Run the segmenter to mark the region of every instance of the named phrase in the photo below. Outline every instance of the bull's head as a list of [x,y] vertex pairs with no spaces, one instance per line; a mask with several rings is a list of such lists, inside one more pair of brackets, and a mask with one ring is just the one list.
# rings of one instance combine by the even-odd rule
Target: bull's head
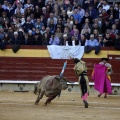
[[63,90],[67,89],[68,87],[67,82],[71,82],[64,77],[62,77],[56,76],[56,78],[60,83]]
[[36,83],[34,86],[34,94],[37,94],[38,92],[38,84],[40,83]]

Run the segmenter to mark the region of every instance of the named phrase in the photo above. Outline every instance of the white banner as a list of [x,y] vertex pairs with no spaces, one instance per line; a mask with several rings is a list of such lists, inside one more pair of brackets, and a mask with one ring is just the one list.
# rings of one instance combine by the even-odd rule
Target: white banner
[[53,59],[65,59],[76,58],[81,59],[84,53],[84,46],[64,46],[52,45],[48,45],[47,47],[50,54],[50,57]]

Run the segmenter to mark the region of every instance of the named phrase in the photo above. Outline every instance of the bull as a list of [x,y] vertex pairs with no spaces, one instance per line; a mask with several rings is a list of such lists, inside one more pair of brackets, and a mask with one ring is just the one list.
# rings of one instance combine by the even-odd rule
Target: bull
[[71,82],[66,79],[66,78],[53,75],[54,76],[46,75],[48,76],[44,76],[36,85],[35,83],[34,90],[34,94],[38,94],[38,96],[35,102],[36,106],[39,102],[41,98],[42,99],[44,95],[48,98],[47,99],[45,103],[45,105],[46,105],[51,102],[55,97],[56,99],[56,96],[59,96],[61,92],[61,90],[63,90],[67,89],[68,85],[67,86],[67,82]]

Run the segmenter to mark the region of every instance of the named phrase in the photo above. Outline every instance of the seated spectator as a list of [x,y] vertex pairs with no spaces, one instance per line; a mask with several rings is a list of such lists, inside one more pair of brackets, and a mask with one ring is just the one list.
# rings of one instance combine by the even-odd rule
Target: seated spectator
[[24,14],[25,11],[24,10],[22,7],[22,5],[19,1],[17,4],[17,8],[15,9],[14,14],[17,14],[19,11],[20,14]]
[[46,31],[45,26],[42,26],[42,30],[41,28],[40,32],[42,36]]
[[57,23],[57,18],[53,16],[55,15],[52,13],[50,13],[50,16],[47,20],[47,26],[50,25],[50,21],[52,20],[54,25],[58,24]]
[[5,11],[6,10],[8,6],[8,1],[6,0],[2,0],[4,1],[2,7]]
[[116,25],[116,29],[117,29],[119,33],[120,31],[120,19],[115,19],[115,23],[114,24]]
[[95,49],[95,54],[98,54],[100,51],[100,47],[99,43],[97,39],[95,39],[93,33],[92,35],[91,33],[90,38],[89,40],[86,40],[85,45],[85,53],[89,53],[90,52],[94,49]]
[[61,20],[62,18],[62,23],[65,24],[67,22],[68,16],[65,10],[62,10],[62,12],[60,16]]
[[50,36],[46,33],[44,33],[42,38],[42,42],[43,46],[45,46],[49,45]]
[[102,20],[105,21],[109,18],[109,16],[104,8],[102,11]]
[[43,44],[42,41],[42,37],[39,35],[41,34],[35,33],[34,36],[32,45],[42,45]]
[[4,38],[4,36],[6,33],[2,27],[0,29],[0,39],[3,40]]
[[37,4],[35,5],[34,14],[35,18],[39,18],[42,12],[41,8],[43,7],[40,8]]
[[48,27],[50,28],[50,32],[53,33],[55,32],[56,26],[54,23],[54,20],[52,18],[47,26]]
[[72,42],[72,46],[80,45],[80,41],[74,36],[71,37]]
[[112,13],[113,17],[114,18],[115,18],[116,10],[115,11],[114,6],[111,5],[109,10],[107,10],[108,15],[110,16]]
[[85,46],[86,38],[84,34],[81,34],[80,38],[80,42],[81,46]]
[[99,30],[97,29],[95,29],[93,30],[94,38],[98,40],[99,32]]
[[85,15],[85,11],[82,7],[81,5],[78,5],[77,9],[78,7],[78,13],[81,17],[81,20]]
[[29,32],[27,31],[32,30],[33,26],[34,27],[33,23],[31,23],[31,18],[29,17],[28,16],[26,21],[22,26],[25,32]]
[[91,33],[90,28],[84,28],[86,29],[82,29],[81,34],[85,35],[86,39],[88,39],[89,41],[90,37],[90,31]]
[[107,47],[113,46],[112,42],[112,38],[110,37],[110,33],[108,31],[105,35],[104,39],[103,40],[103,45]]
[[81,29],[88,28],[90,29],[92,27],[90,23],[88,17],[87,19],[86,17],[85,22],[81,27]]
[[81,23],[82,18],[81,17],[78,13],[77,7],[76,9],[75,7],[72,15],[74,17],[74,21],[77,20],[78,20],[78,23]]
[[68,17],[66,24],[65,22],[65,26],[68,26],[70,30],[72,30],[73,24],[70,23],[70,19]]
[[6,45],[10,45],[10,43],[11,39],[9,38],[8,33],[5,33],[3,40],[3,41],[5,44]]
[[115,35],[114,44],[115,49],[120,50],[120,33],[118,33]]
[[104,47],[103,40],[104,38],[102,34],[100,34],[99,33],[98,38],[99,45]]
[[27,2],[24,6],[24,9],[30,8],[33,9],[33,4],[31,4],[31,0],[27,0]]
[[118,33],[118,29],[117,31],[116,26],[114,23],[112,26],[112,29],[110,31],[110,35],[112,39],[114,39],[116,34]]
[[37,17],[37,19],[34,25],[36,29],[37,29],[41,30],[43,25],[44,25],[39,17],[38,19]]
[[60,39],[61,39],[63,34],[62,35],[61,28],[62,27],[57,27],[56,30],[55,35]]
[[7,32],[8,34],[8,36],[11,40],[14,36],[14,32],[12,28],[13,27],[9,27]]
[[50,13],[46,11],[46,7],[43,7],[42,10],[42,14],[45,18],[47,21],[48,17],[49,19]]
[[100,34],[101,32],[101,28],[97,25],[99,24],[94,23],[91,29],[91,34],[93,34],[93,32],[96,28]]
[[59,45],[60,43],[60,39],[53,33],[52,32],[51,37],[49,41],[49,44],[52,45]]
[[71,47],[72,43],[72,40],[70,39],[68,39],[68,35],[67,34],[63,34],[63,38],[61,40],[60,45],[66,46],[70,45]]
[[28,42],[29,40],[28,44],[30,45],[33,45],[33,41],[34,37],[32,33],[32,30],[29,30],[28,33]]
[[15,9],[15,5],[12,5],[12,3],[8,3],[8,6],[6,10],[4,11],[6,12],[9,19],[11,18],[11,17],[14,13]]
[[3,26],[5,23],[6,20],[9,24],[9,18],[7,17],[7,13],[6,12],[2,12],[2,16],[0,18],[0,24]]
[[102,5],[103,9],[107,10],[106,11],[110,9],[110,5],[108,5],[107,0],[101,0],[99,4],[98,5],[99,8],[99,5]]
[[88,8],[91,3],[92,5],[92,0],[84,0],[83,3],[83,8],[86,10]]
[[86,10],[90,13],[89,14],[93,20],[94,19],[97,18],[97,13],[96,9],[94,9],[92,4],[89,4],[88,10]]
[[82,19],[81,24],[84,24],[86,19],[88,19],[90,25],[91,24],[93,23],[93,20],[91,16],[90,16],[88,11],[85,11],[85,15]]
[[73,10],[71,6],[68,6],[67,13],[68,17],[71,18],[69,17],[73,14]]
[[18,34],[18,32],[14,32],[14,35],[10,42],[11,45],[17,44],[15,45],[20,45],[20,40]]
[[73,36],[77,39],[75,40],[78,41],[80,40],[80,34],[78,29],[74,29],[74,32],[72,36]]

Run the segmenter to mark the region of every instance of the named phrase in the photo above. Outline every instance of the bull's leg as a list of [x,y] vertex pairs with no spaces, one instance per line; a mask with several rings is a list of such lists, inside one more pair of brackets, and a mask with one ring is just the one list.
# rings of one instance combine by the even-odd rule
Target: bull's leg
[[52,100],[57,96],[59,95],[57,93],[56,95],[48,97],[48,98],[45,103],[45,105],[46,105],[52,101],[50,100]]
[[36,105],[39,103],[40,99],[42,99],[43,96],[45,92],[43,91],[41,92],[40,93],[37,98],[35,102],[35,106]]

